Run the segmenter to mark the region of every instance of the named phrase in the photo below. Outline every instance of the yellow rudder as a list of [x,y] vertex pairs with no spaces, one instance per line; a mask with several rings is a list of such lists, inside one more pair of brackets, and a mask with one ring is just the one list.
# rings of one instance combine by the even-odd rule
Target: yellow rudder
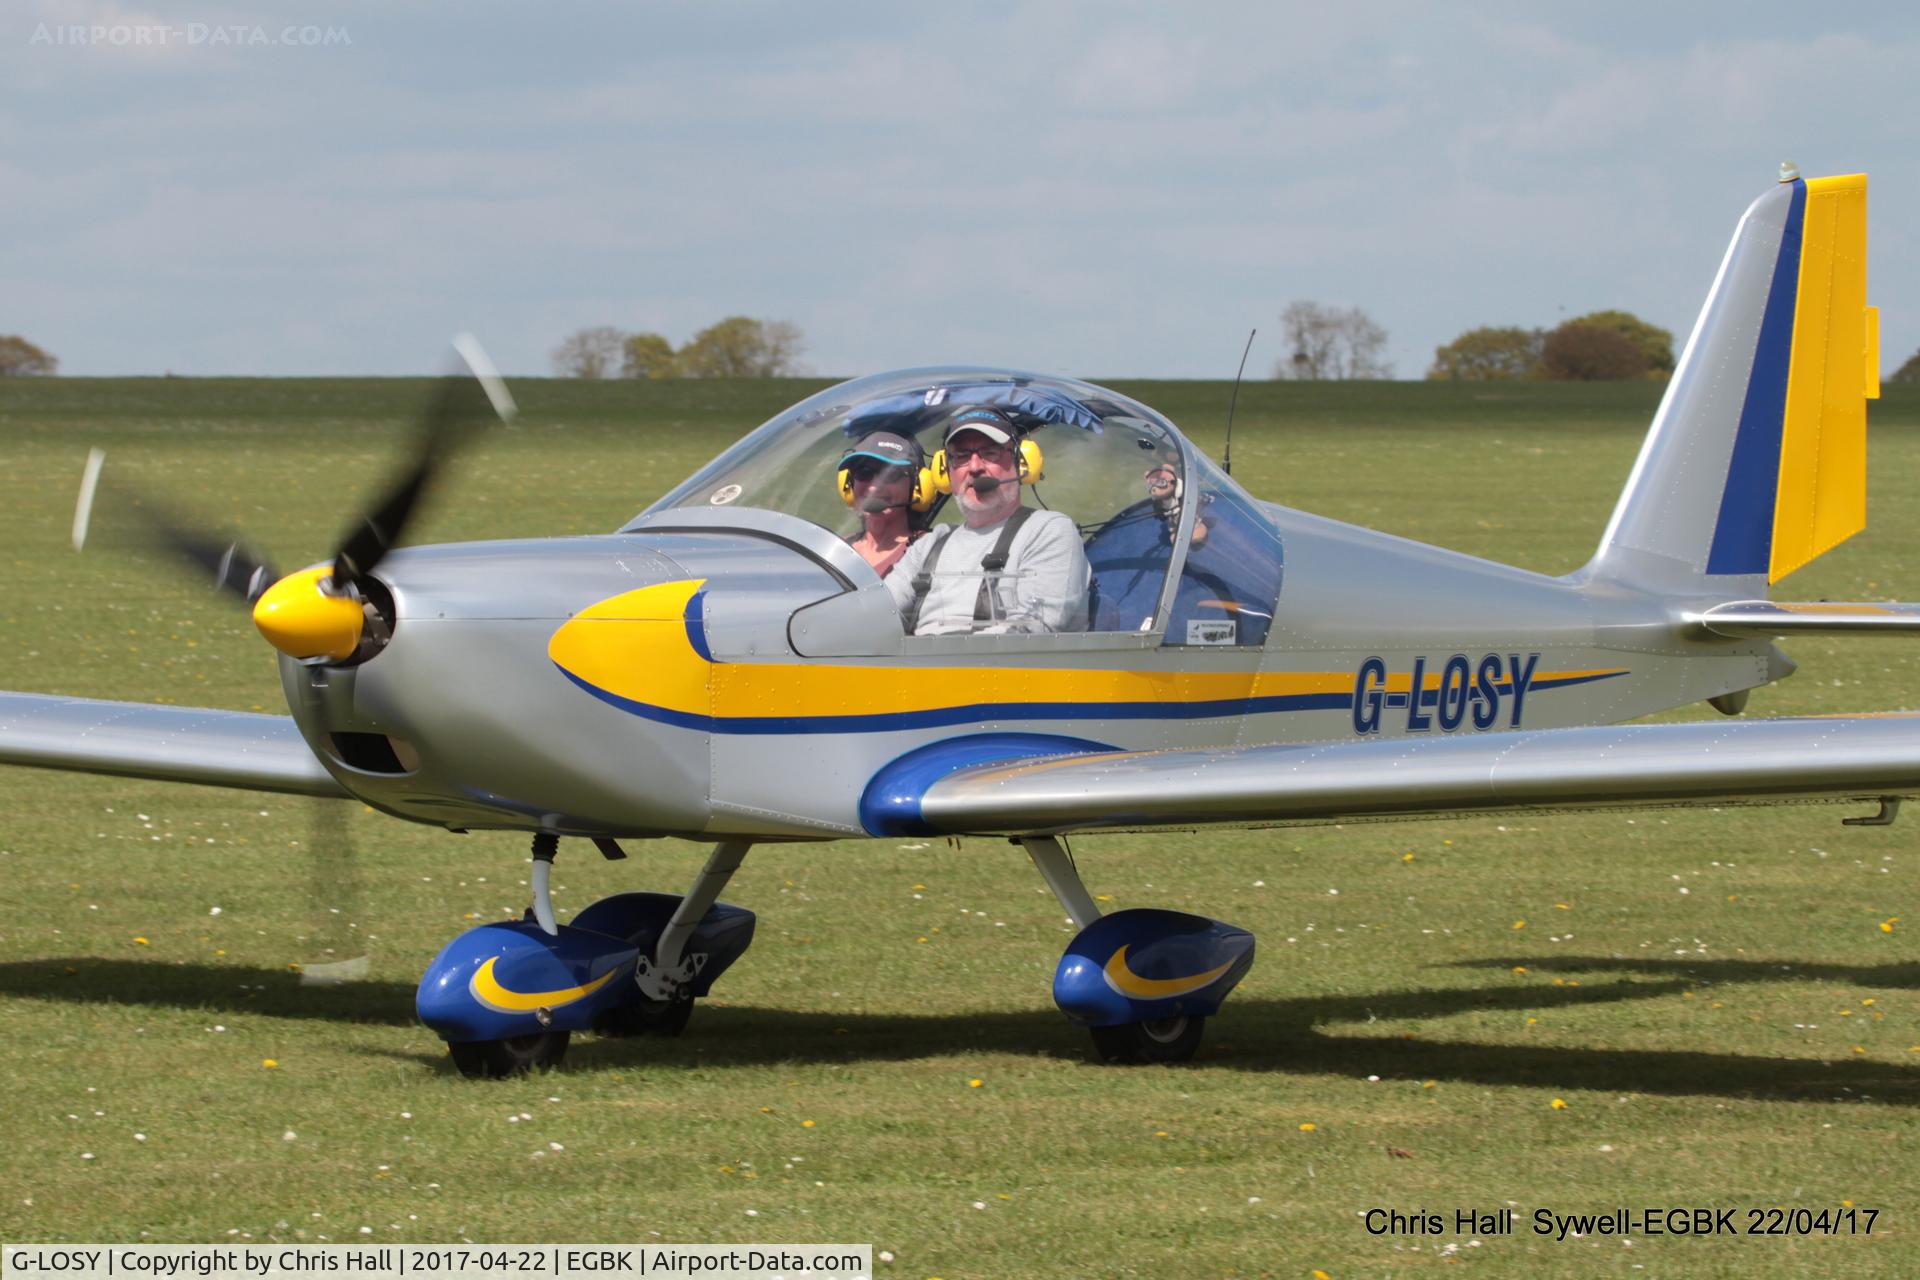
[[1864,528],[1866,491],[1865,400],[1879,396],[1877,312],[1866,305],[1867,177],[1859,174],[1807,180],[1804,219],[1768,578],[1774,583]]

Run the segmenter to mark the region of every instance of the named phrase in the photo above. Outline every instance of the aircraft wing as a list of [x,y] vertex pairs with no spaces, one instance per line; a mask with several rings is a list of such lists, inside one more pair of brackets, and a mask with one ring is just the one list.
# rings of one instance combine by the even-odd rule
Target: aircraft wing
[[347,796],[314,755],[290,717],[250,713],[0,692],[0,763],[327,797]]
[[1155,752],[1093,752],[974,765],[957,769],[868,812],[893,834],[1032,834],[1223,825],[1275,826],[1480,812],[1879,799],[1920,795],[1920,714],[1894,713],[1876,716],[1790,718],[1572,728],[1436,738],[1405,738]]

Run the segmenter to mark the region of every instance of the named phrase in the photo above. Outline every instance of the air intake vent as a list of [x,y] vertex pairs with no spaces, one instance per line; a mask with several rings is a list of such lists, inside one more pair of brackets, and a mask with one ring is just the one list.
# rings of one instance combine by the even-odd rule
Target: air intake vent
[[[381,734],[358,732],[336,732],[326,736],[325,740],[329,750],[340,762],[353,769],[363,772],[381,774],[406,774],[418,766],[411,746]],[[403,763],[402,756],[414,761],[412,769]]]

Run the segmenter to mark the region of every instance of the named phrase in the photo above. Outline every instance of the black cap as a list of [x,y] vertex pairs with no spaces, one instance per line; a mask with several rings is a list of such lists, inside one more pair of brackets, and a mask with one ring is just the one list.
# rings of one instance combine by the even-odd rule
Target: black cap
[[909,437],[886,431],[875,431],[852,444],[840,460],[843,468],[857,458],[870,458],[886,465],[919,468],[925,465],[924,453],[917,441]]

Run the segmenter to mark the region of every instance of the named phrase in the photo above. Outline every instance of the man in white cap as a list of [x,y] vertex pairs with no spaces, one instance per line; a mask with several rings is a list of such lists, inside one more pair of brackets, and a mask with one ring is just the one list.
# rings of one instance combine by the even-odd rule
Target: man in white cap
[[1021,502],[1025,464],[1019,454],[1020,430],[1006,413],[988,405],[959,410],[948,424],[944,439],[948,477],[963,520],[913,544],[885,582],[901,612],[907,633],[922,635],[973,631],[1050,632],[1085,630],[1090,570],[1076,525],[1066,514],[1029,508]]

